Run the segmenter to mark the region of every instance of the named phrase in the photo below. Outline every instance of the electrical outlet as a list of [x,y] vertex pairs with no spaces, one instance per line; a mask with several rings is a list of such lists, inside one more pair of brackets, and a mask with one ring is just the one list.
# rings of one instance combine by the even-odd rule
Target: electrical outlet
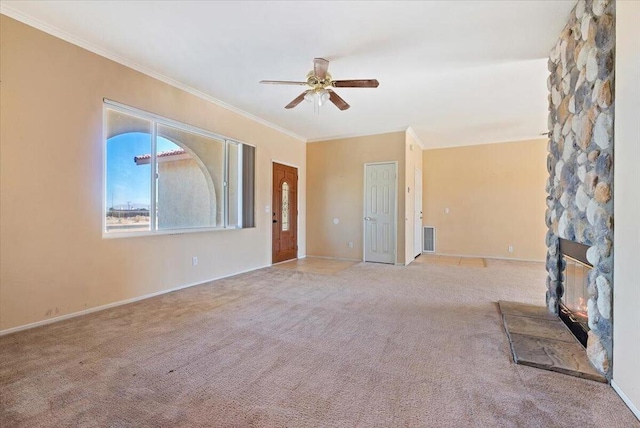
[[192,264],[193,266],[197,266],[198,264],[198,258],[199,257],[196,256],[192,257]]
[[513,253],[514,249],[512,245],[511,244],[508,248],[508,252],[511,253]]
[[348,242],[348,248],[353,248],[354,244],[353,246],[353,242]]
[[449,214],[449,208],[445,208],[444,210],[445,214]]

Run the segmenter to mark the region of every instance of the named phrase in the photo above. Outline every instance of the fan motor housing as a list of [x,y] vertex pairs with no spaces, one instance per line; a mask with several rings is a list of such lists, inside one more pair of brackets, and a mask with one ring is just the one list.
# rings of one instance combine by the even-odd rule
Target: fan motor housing
[[331,75],[327,71],[325,79],[319,79],[314,73],[314,71],[310,71],[307,75],[307,84],[311,87],[316,91],[332,86],[332,79]]

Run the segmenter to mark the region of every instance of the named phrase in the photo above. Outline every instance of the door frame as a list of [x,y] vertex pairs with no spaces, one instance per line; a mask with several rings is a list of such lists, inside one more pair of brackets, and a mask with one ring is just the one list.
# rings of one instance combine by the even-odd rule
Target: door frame
[[[273,164],[275,163],[295,168],[298,173],[297,192],[296,204],[298,212],[296,215],[297,232],[296,243],[297,248],[296,253],[296,258],[294,259],[284,261],[279,263],[284,263],[299,259],[301,258],[299,253],[300,249],[300,217],[299,213],[300,209],[300,182],[299,178],[301,169],[298,165],[272,158],[270,165],[270,191],[269,189],[270,197],[270,203],[269,205],[270,209],[268,218],[270,222],[268,227],[272,227],[271,219],[272,221],[273,203]],[[271,265],[278,264],[278,263],[273,263],[273,232],[271,230],[269,244],[270,242],[270,253]]]
[[373,165],[395,164],[395,178],[394,183],[396,191],[395,193],[394,210],[394,229],[395,241],[393,242],[394,248],[394,265],[398,265],[398,209],[399,190],[398,187],[398,177],[399,173],[398,168],[398,161],[382,161],[380,162],[368,162],[364,163],[363,172],[363,213],[361,218],[363,235],[362,241],[363,243],[363,248],[362,261],[366,263],[366,224],[364,218],[366,214],[367,166]]
[[[424,253],[423,232],[423,226],[422,226],[424,215],[424,206],[423,202],[424,198],[423,181],[423,173],[422,168],[418,168],[417,165],[414,169],[414,211],[413,215],[414,219],[414,232],[413,234],[414,238],[413,259],[420,255]],[[419,171],[420,177],[420,185],[421,191],[419,203],[420,209],[420,218],[418,223],[415,215],[416,207],[415,202],[417,194],[416,190],[418,181],[416,179]],[[420,237],[416,243],[416,237]],[[419,250],[416,254],[416,248],[419,248]]]

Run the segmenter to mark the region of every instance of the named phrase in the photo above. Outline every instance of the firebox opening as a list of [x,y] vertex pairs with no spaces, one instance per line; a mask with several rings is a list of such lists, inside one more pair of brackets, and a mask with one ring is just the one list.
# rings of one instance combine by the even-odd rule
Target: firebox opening
[[586,260],[586,253],[589,247],[585,245],[570,241],[560,238],[560,251],[565,262],[564,278],[563,283],[563,292],[560,303],[559,312],[559,316],[580,342],[586,347],[589,328],[588,323],[588,314],[587,303],[589,298],[588,291],[589,271],[594,267]]
[[561,303],[559,309],[559,317],[565,324],[582,345],[586,348],[587,344],[588,333],[589,329],[588,326],[579,321],[565,305]]

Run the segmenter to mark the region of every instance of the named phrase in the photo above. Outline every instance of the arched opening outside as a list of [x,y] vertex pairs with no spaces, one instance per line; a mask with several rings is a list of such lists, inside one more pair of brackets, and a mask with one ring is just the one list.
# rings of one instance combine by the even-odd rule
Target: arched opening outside
[[[202,160],[186,143],[158,135],[156,142],[157,179],[156,184],[156,229],[173,229],[199,227],[215,227],[218,222],[218,193],[211,173]],[[107,178],[106,182],[107,212],[107,231],[142,231],[150,229],[151,191],[151,134],[143,131],[137,125],[132,133],[122,128],[121,133],[112,135],[107,140]]]

